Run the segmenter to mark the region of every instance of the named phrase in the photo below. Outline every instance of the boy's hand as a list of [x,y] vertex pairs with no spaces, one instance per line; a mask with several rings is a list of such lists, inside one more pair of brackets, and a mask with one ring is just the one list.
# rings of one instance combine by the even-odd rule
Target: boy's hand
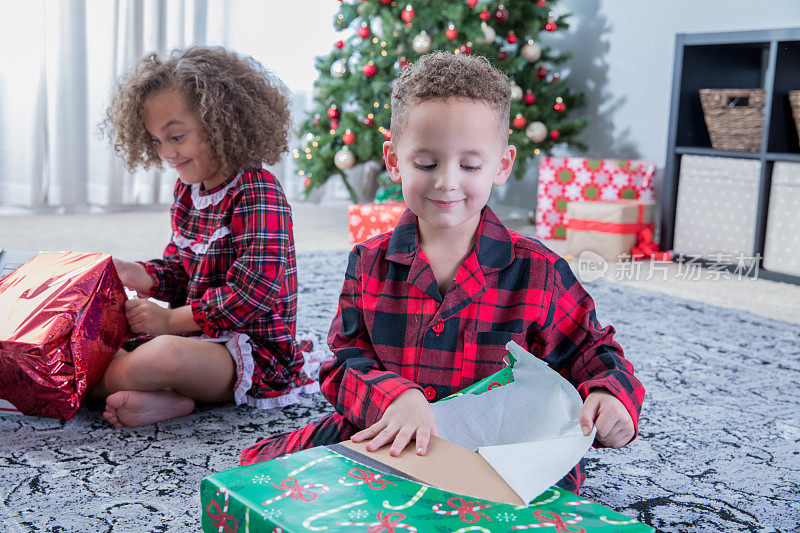
[[127,319],[132,331],[136,333],[146,333],[154,336],[171,333],[170,328],[170,310],[165,309],[150,301],[143,299],[127,300],[124,307]]
[[144,267],[138,263],[126,261],[120,259],[112,258],[113,262],[119,276],[124,286],[136,291],[142,295],[147,295],[154,284],[153,279]]
[[352,440],[356,442],[372,439],[366,446],[367,451],[374,451],[393,440],[389,455],[396,456],[400,454],[413,437],[416,441],[417,455],[425,455],[429,441],[431,435],[438,435],[438,428],[433,411],[422,392],[416,389],[412,389],[403,393],[391,403],[380,420],[371,426],[353,435]]
[[597,428],[596,440],[606,446],[617,449],[622,447],[629,443],[634,436],[634,426],[630,415],[621,402],[609,392],[601,390],[594,390],[589,394],[584,402],[579,418],[579,422],[585,435],[589,434],[593,427]]

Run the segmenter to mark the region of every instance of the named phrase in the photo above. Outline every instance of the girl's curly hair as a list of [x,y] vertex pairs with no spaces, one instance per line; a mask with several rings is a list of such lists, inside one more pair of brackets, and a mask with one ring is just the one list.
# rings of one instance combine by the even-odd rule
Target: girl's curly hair
[[262,163],[275,164],[288,149],[288,140],[291,124],[288,90],[278,78],[251,57],[243,57],[221,47],[192,47],[173,50],[167,59],[152,53],[139,60],[132,70],[120,79],[101,127],[113,143],[115,151],[122,157],[128,169],[132,171],[141,165],[146,169],[154,165],[160,168],[161,162],[151,136],[145,127],[142,115],[143,102],[151,93],[170,88],[178,90],[194,110],[204,129],[206,140],[216,157],[223,174],[229,175],[245,169],[260,168]]

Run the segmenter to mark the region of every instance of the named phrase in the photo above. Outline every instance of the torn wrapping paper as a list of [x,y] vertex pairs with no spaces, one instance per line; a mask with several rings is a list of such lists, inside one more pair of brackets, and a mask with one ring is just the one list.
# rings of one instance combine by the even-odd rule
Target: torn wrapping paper
[[23,414],[71,420],[87,395],[97,383],[128,332],[123,306],[125,299],[123,288],[109,255],[88,253],[41,253],[0,280],[0,399],[8,401]]
[[[366,451],[363,445],[342,444],[315,448],[210,475],[202,480],[200,487],[202,531],[209,533],[343,532],[394,533],[518,533],[521,529],[555,533],[652,533],[652,528],[603,506],[558,487],[550,487],[527,505],[504,503],[496,484],[503,483],[480,456],[440,439],[434,439],[427,455],[416,456],[413,442],[399,457],[391,458],[387,452],[381,455]],[[420,470],[426,474],[426,480],[414,479]],[[416,464],[413,475],[403,469]],[[483,496],[475,495],[476,488]]]
[[512,367],[513,381],[477,394],[465,394],[432,404],[439,429],[439,437],[468,449],[477,451],[525,502],[529,502],[562,478],[576,465],[593,443],[596,431],[587,436],[583,434],[578,421],[583,402],[575,387],[541,360],[511,341],[506,347],[515,360]]

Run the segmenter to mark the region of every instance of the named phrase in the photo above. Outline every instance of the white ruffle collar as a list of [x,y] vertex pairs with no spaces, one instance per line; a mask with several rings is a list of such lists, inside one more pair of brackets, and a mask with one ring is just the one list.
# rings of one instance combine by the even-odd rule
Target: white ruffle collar
[[191,197],[193,205],[196,209],[201,210],[220,203],[230,189],[236,186],[242,174],[238,174],[233,180],[219,190],[207,195],[201,195],[200,193],[201,183],[195,183],[191,185]]

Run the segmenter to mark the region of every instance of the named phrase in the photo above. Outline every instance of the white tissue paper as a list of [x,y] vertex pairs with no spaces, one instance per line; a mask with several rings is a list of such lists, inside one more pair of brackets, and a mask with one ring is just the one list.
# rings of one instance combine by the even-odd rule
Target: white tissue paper
[[583,402],[576,388],[543,361],[529,353],[514,342],[509,342],[506,347],[516,360],[513,368],[514,382],[476,395],[468,394],[432,404],[439,430],[440,437],[468,449],[477,451],[525,502],[531,501],[562,478],[577,464],[593,443],[596,431],[584,436],[578,421]]

